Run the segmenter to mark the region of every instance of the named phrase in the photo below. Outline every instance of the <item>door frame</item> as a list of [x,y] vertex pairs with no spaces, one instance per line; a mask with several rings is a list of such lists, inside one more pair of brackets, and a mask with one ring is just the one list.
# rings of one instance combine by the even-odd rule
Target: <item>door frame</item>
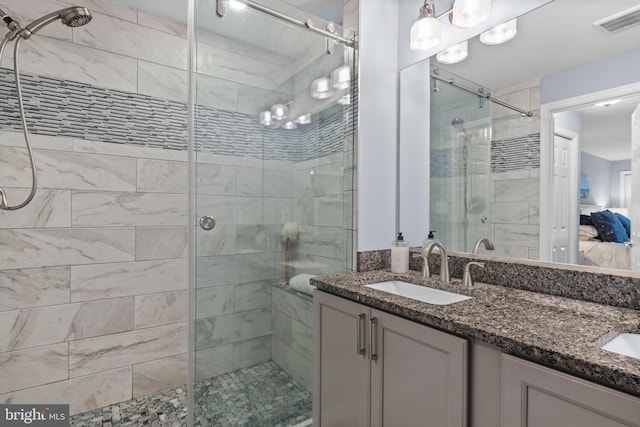
[[[555,127],[553,114],[586,106],[609,99],[640,95],[640,83],[631,84],[594,92],[541,105],[540,112],[541,127],[540,146],[540,219],[539,239],[540,251],[539,257],[541,261],[552,261],[552,240],[553,206],[554,195],[552,191],[545,191],[553,186],[553,142]],[[577,193],[578,187],[573,190]]]

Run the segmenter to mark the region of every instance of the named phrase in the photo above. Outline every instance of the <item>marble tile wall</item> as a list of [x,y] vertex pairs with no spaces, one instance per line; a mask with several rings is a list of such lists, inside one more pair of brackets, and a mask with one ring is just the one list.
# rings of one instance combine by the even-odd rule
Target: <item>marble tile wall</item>
[[495,243],[495,255],[527,259],[539,259],[539,241],[540,157],[540,83],[538,78],[498,90],[494,93],[497,98],[533,112],[533,117],[523,117],[518,113],[497,105],[492,105],[492,122],[493,132],[491,156],[492,160],[490,222],[491,226],[490,239]]
[[[94,12],[92,25],[76,29],[52,25],[23,46],[24,83],[39,174],[39,191],[33,203],[19,212],[0,212],[0,376],[0,403],[70,401],[72,414],[176,387],[186,382],[187,244],[187,188],[186,115],[186,34],[182,26],[111,1],[78,0]],[[272,284],[283,278],[282,224],[292,221],[299,223],[299,241],[294,247],[292,273],[334,273],[349,268],[355,228],[351,223],[355,201],[354,168],[345,166],[355,161],[352,115],[339,109],[311,125],[287,134],[261,131],[256,139],[236,124],[240,121],[255,130],[255,114],[269,104],[289,99],[294,83],[278,79],[293,60],[216,35],[201,33],[198,83],[199,123],[203,124],[196,142],[210,150],[198,152],[198,210],[215,217],[219,225],[210,232],[197,231],[197,377],[201,379],[261,363],[283,352],[279,342],[273,345]],[[23,143],[16,127],[15,109],[9,106],[0,110],[0,181],[12,201],[27,195],[30,183]],[[5,0],[2,8],[25,22],[64,6],[56,0]],[[0,69],[0,92],[12,93],[10,73]],[[41,103],[42,93],[57,93],[57,105]],[[237,70],[252,62],[251,74],[229,73],[229,68]],[[238,146],[219,145],[220,135],[230,136]],[[107,97],[110,103],[92,102]]]
[[274,284],[272,290],[273,305],[272,312],[273,333],[272,338],[272,359],[287,373],[311,393],[312,384],[311,378],[312,372],[312,339],[313,335],[312,314],[312,300],[311,296],[297,292],[282,284]]
[[[186,383],[187,319],[187,258],[185,187],[175,185],[160,186],[178,163],[186,167],[186,153],[116,144],[101,148],[102,142],[54,136],[37,136],[34,140],[36,158],[40,174],[40,188],[35,202],[24,210],[0,213],[0,361],[0,402],[15,403],[66,401],[70,403],[72,412],[81,412]],[[24,176],[24,150],[21,139],[5,129],[0,135],[1,183],[7,186],[13,200],[26,194],[30,179]],[[186,174],[174,179],[186,181]],[[161,183],[152,188],[150,182]]]

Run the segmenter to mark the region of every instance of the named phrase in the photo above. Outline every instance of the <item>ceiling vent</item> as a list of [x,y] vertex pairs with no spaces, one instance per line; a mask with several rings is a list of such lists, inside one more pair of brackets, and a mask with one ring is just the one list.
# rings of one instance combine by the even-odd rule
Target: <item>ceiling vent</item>
[[617,33],[636,25],[640,24],[640,6],[636,6],[612,15],[594,22],[594,25],[601,27],[611,33]]

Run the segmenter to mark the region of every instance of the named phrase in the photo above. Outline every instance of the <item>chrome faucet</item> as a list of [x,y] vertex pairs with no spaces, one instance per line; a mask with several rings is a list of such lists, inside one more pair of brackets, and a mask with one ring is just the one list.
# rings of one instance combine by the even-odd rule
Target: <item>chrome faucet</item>
[[485,249],[488,250],[494,250],[495,248],[493,243],[487,238],[481,238],[483,239],[478,239],[475,244],[472,251],[473,254],[478,254],[479,250],[481,244],[484,244]]
[[430,273],[428,263],[428,258],[433,249],[437,247],[440,251],[441,263],[439,280],[443,282],[449,282],[450,278],[449,270],[448,259],[444,246],[439,242],[436,241],[424,246],[422,250],[423,266],[422,274],[424,278],[430,278]]

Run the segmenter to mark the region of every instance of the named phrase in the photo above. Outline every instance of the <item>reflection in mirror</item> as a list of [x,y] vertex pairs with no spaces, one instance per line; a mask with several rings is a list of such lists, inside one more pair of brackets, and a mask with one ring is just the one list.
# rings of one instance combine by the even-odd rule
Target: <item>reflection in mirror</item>
[[[640,2],[616,0],[607,2],[556,0],[517,19],[517,36],[503,44],[486,46],[476,37],[468,41],[469,58],[457,64],[444,65],[431,58],[432,69],[437,68],[440,76],[482,93],[472,94],[431,78],[430,193],[430,228],[438,231],[437,236],[453,251],[470,252],[477,238],[488,237],[496,245],[492,255],[577,263],[613,268],[629,268],[630,248],[623,243],[607,242],[606,230],[598,230],[597,240],[580,239],[580,213],[609,210],[631,218],[637,213],[632,202],[624,200],[631,184],[631,113],[638,104],[640,51],[640,25],[630,26],[611,32],[595,22],[638,6]],[[529,118],[514,110],[483,99],[488,91],[492,97],[534,114]],[[614,105],[595,107],[596,102],[611,101],[614,93],[624,101]],[[590,183],[587,197],[579,197],[581,184]],[[604,253],[590,256],[596,246]]]

